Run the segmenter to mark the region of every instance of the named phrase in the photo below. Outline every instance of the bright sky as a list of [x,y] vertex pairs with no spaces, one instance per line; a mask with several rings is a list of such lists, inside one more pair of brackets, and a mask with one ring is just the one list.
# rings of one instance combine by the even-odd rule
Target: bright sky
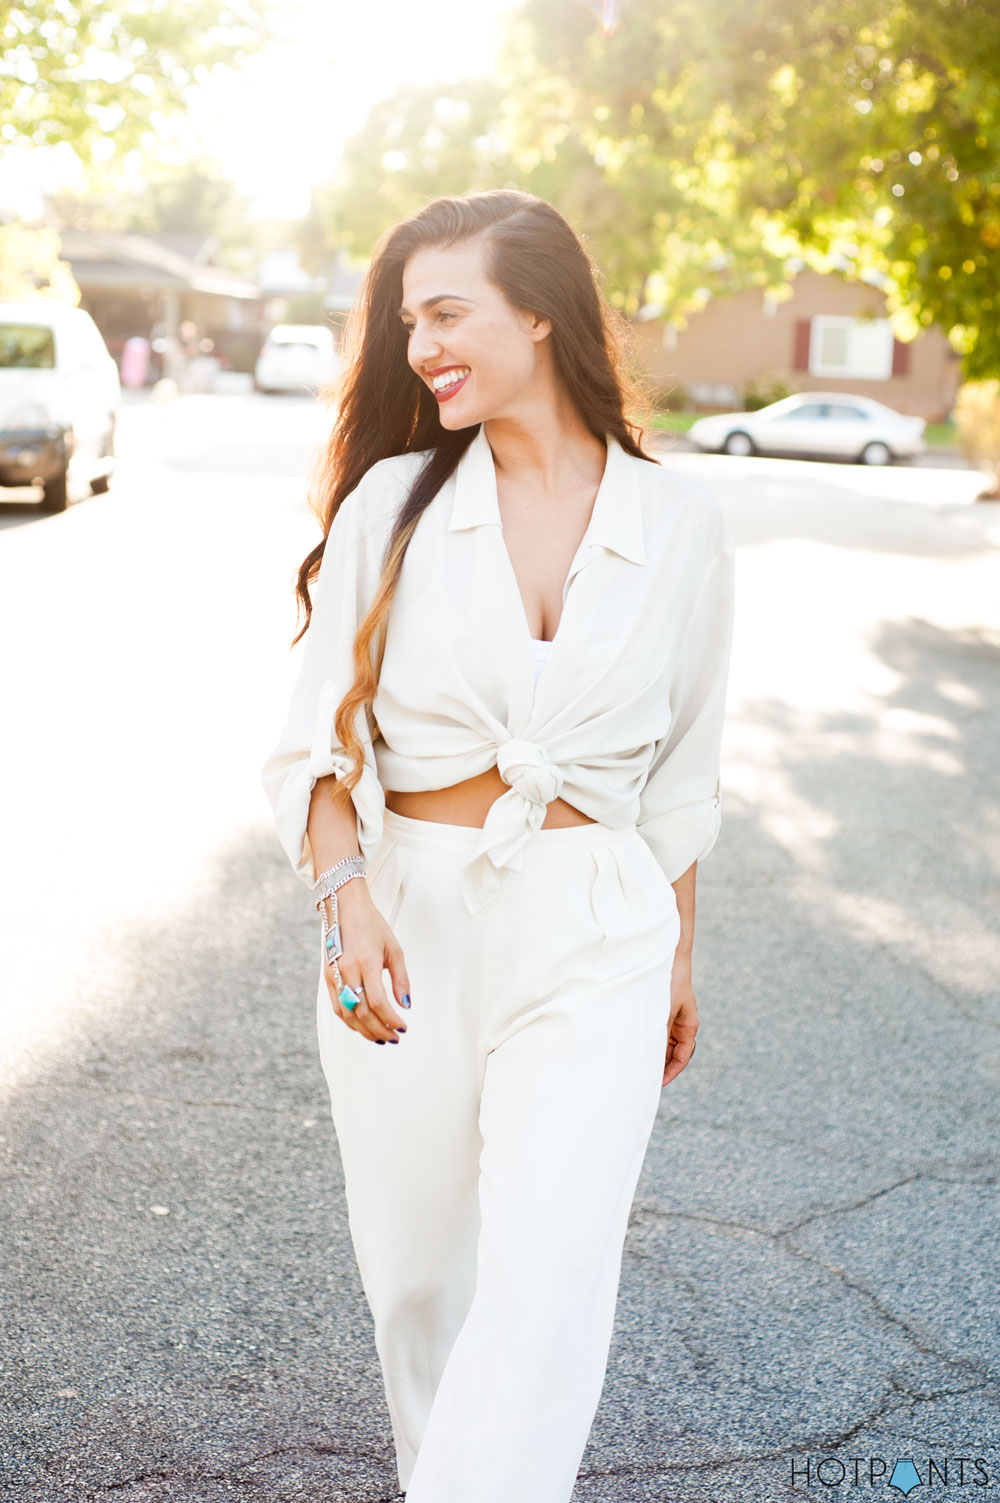
[[215,152],[240,189],[253,195],[257,214],[280,217],[306,212],[309,186],[330,176],[345,137],[358,128],[371,105],[405,81],[427,82],[489,72],[496,53],[498,16],[514,7],[514,0],[362,0],[286,0],[276,8],[283,39],[249,62],[238,73],[215,84],[195,117]]

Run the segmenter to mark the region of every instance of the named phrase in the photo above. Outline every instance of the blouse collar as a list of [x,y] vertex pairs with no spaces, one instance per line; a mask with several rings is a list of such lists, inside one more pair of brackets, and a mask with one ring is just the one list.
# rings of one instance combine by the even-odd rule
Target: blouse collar
[[[614,437],[608,434],[606,463],[590,521],[580,547],[595,544],[604,546],[637,564],[646,564],[641,501],[636,463],[643,462],[628,454]],[[455,471],[455,488],[449,530],[453,531],[483,525],[501,525],[494,460],[484,427],[481,423],[478,433],[463,455]]]

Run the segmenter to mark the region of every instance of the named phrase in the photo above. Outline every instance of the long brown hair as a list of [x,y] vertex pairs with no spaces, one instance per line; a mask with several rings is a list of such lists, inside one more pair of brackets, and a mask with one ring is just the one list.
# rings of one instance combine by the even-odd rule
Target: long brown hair
[[[404,265],[415,251],[481,237],[486,247],[485,274],[515,308],[551,319],[550,339],[556,370],[581,417],[595,436],[612,435],[630,455],[657,462],[641,448],[642,428],[627,421],[625,413],[645,404],[639,383],[626,369],[629,325],[607,302],[601,291],[602,276],[568,222],[549,202],[525,192],[502,189],[436,199],[380,236],[346,331],[344,373],[328,394],[338,405],[337,416],[314,478],[312,505],[323,527],[323,538],[299,566],[296,590],[306,618],[294,641],[307,631],[313,610],[308,587],[318,573],[333,517],[370,467],[385,457],[426,450],[429,456],[395,520],[386,546],[375,596],[356,633],[353,649],[354,679],[333,717],[335,736],[355,765],[337,784],[334,795],[346,799],[362,775],[364,751],[356,730],[356,716],[362,705],[371,730],[377,730],[372,712],[384,650],[388,615],[406,550],[421,515],[448,479],[479,430],[479,425],[452,432],[441,427],[435,398],[408,363],[406,334],[399,316]],[[378,641],[374,663],[371,648],[377,633]]]

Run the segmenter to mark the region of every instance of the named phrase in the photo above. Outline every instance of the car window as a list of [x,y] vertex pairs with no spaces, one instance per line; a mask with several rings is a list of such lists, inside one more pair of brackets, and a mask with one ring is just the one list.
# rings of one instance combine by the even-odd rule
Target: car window
[[828,404],[826,414],[829,419],[839,421],[865,422],[869,420],[869,416],[863,409],[843,404]]
[[55,365],[55,348],[52,330],[48,327],[19,324],[0,324],[0,368],[33,369],[53,369]]
[[824,417],[824,408],[822,404],[812,403],[804,405],[782,415],[783,420],[814,420]]

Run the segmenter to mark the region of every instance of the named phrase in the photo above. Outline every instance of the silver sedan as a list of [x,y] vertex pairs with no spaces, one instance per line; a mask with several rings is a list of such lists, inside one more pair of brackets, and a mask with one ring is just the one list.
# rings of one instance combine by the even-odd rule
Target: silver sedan
[[905,416],[871,398],[809,391],[795,394],[756,411],[706,416],[696,421],[686,434],[699,449],[742,456],[764,454],[794,457],[840,458],[867,464],[884,465],[925,452],[924,418]]

